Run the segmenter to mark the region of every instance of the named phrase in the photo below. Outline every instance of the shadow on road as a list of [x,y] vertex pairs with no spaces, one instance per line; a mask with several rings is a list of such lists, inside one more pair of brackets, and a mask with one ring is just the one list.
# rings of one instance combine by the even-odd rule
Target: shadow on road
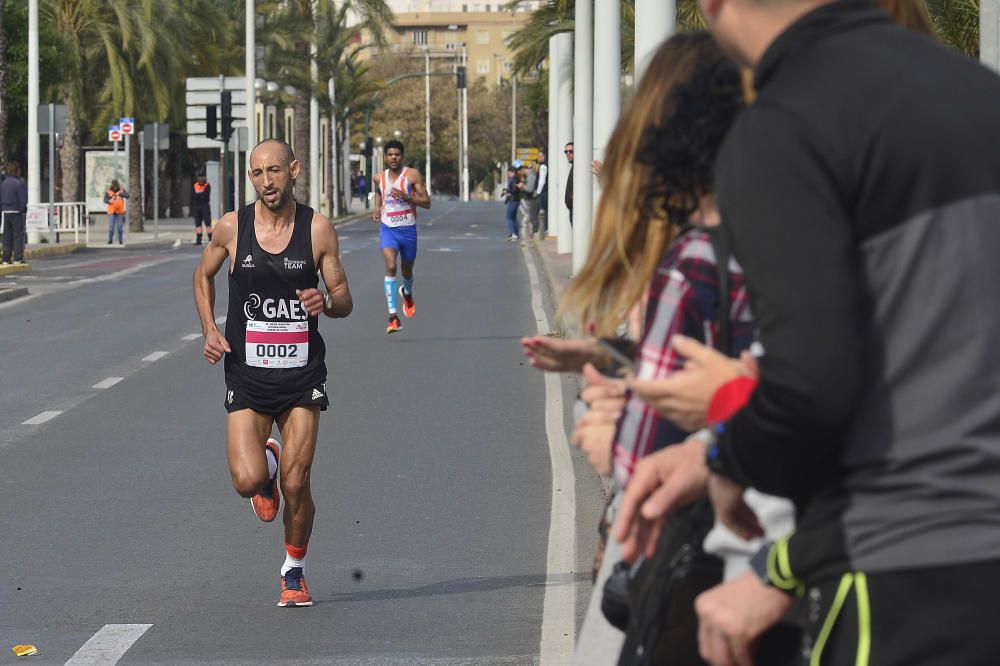
[[548,578],[544,575],[531,575],[465,578],[438,582],[412,588],[403,588],[339,594],[319,603],[334,603],[356,601],[374,601],[424,597],[490,591],[518,587],[534,587],[548,585],[562,585],[586,581],[592,576],[588,571],[555,575]]

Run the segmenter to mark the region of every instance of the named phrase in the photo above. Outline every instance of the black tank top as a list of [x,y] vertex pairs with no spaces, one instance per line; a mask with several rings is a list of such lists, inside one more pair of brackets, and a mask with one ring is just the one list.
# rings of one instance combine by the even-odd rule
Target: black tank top
[[318,281],[311,239],[313,209],[297,203],[291,239],[283,251],[274,255],[262,249],[257,241],[254,224],[255,208],[252,203],[237,212],[237,249],[229,279],[229,303],[225,336],[232,350],[225,358],[226,380],[251,392],[267,396],[307,390],[326,380],[325,345],[318,331],[318,317],[309,316],[295,293],[297,289],[317,288]]

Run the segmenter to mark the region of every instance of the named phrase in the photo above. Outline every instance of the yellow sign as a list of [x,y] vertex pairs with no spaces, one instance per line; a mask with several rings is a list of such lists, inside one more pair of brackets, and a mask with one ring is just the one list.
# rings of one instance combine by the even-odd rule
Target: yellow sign
[[530,147],[526,148],[516,148],[516,159],[526,163],[533,163],[537,162],[540,151],[540,149],[535,147]]

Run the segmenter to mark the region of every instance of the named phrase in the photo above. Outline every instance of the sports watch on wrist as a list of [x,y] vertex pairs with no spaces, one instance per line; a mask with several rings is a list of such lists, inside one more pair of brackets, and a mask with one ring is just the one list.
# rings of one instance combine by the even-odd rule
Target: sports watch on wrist
[[721,462],[719,458],[719,453],[718,438],[725,432],[725,423],[719,423],[711,428],[712,439],[708,444],[706,452],[706,465],[710,471],[717,473],[721,473]]
[[330,293],[326,293],[324,297],[323,308],[324,306],[324,311],[328,311],[332,309],[333,305],[333,298]]

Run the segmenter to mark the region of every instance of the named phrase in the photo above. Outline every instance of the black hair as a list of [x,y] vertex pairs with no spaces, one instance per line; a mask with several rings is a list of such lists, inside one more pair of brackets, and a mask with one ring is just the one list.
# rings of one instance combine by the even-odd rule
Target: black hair
[[699,198],[713,190],[715,161],[720,147],[737,115],[745,106],[743,85],[739,67],[720,51],[715,57],[699,59],[690,78],[671,90],[670,97],[673,104],[664,104],[668,116],[645,132],[638,158],[640,162],[653,167],[652,179],[647,194],[648,209],[659,206],[672,224],[684,225],[699,206]]
[[399,150],[401,154],[405,154],[404,144],[398,140],[394,139],[389,141],[384,144],[384,151],[387,152],[390,148],[395,148]]

